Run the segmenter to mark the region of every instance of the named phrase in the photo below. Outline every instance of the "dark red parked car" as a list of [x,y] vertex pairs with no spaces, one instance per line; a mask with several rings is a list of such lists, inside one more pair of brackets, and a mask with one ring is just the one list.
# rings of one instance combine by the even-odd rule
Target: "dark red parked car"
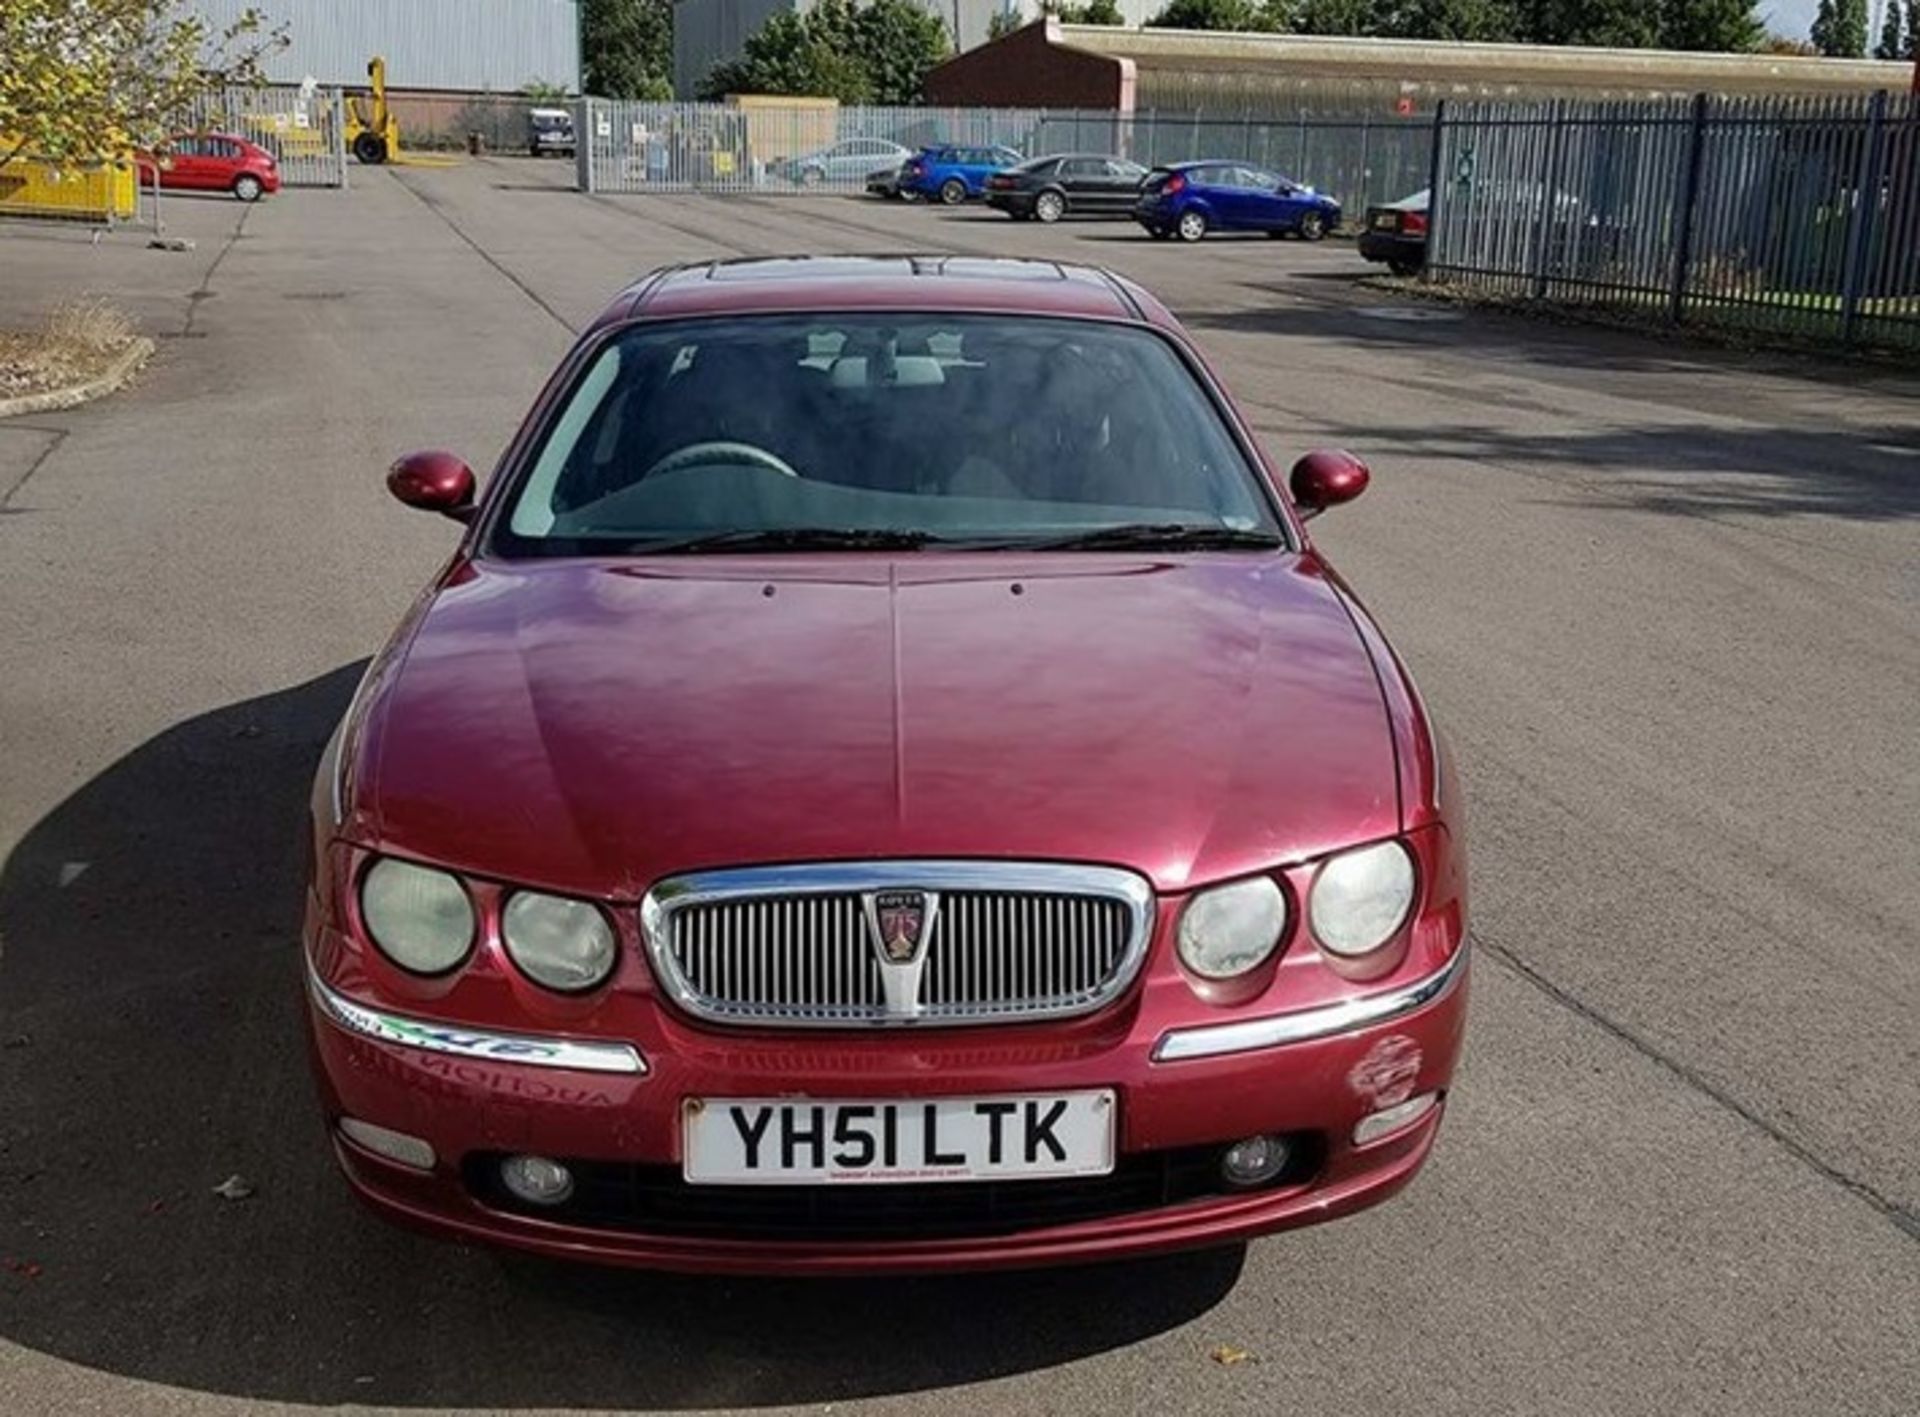
[[281,178],[275,157],[265,148],[246,139],[228,134],[177,134],[160,154],[141,154],[138,158],[138,178],[143,185],[152,186],[156,172],[161,190],[227,192],[248,203],[280,190]]
[[389,474],[396,496],[464,523],[461,545],[372,665],[322,763],[315,788],[306,955],[314,1052],[328,1126],[349,1181],[379,1212],[438,1232],[557,1255],[669,1269],[834,1273],[1048,1264],[1230,1242],[1363,1209],[1405,1186],[1433,1147],[1462,1035],[1466,993],[1466,885],[1458,789],[1414,687],[1366,612],[1308,541],[1304,520],[1365,488],[1368,470],[1345,453],[1308,454],[1284,484],[1174,318],[1143,289],[1094,269],[959,258],[818,258],[696,265],[657,272],[618,297],[561,364],[477,501],[473,473],[451,453],[413,454]]

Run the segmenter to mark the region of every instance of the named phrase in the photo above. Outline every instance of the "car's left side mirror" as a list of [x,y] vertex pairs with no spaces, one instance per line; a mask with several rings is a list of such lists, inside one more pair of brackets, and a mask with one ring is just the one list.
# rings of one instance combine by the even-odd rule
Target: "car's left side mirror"
[[436,512],[462,522],[471,520],[475,509],[475,477],[469,466],[455,454],[438,449],[411,453],[395,462],[387,474],[388,489],[399,501],[413,508]]
[[1324,449],[1310,452],[1295,463],[1291,471],[1289,483],[1292,499],[1303,518],[1309,518],[1328,508],[1356,499],[1369,485],[1370,473],[1366,464],[1352,454],[1342,450]]

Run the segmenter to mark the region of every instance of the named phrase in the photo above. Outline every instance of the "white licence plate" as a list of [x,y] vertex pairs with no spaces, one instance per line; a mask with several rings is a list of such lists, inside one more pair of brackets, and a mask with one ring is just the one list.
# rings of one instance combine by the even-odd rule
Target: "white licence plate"
[[918,1100],[688,1099],[683,1106],[684,1179],[706,1184],[866,1184],[1108,1174],[1113,1169],[1116,1107],[1112,1090]]

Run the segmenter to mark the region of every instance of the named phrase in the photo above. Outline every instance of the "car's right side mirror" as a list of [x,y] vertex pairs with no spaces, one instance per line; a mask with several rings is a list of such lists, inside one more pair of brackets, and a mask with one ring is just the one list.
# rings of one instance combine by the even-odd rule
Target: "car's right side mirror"
[[1370,473],[1365,463],[1347,451],[1334,449],[1310,451],[1293,465],[1289,481],[1290,492],[1297,509],[1303,518],[1309,518],[1328,508],[1357,498],[1369,485]]
[[387,484],[392,495],[408,506],[441,514],[460,521],[468,521],[473,517],[476,480],[469,466],[455,454],[437,449],[408,454],[393,464],[388,473]]

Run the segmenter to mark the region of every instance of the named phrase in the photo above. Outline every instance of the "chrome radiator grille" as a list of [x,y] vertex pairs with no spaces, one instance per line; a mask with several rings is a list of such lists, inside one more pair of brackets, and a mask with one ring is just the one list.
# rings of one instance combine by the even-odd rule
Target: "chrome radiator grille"
[[1099,1008],[1122,992],[1138,972],[1152,926],[1151,893],[1144,880],[1117,870],[1024,863],[891,862],[702,873],[661,883],[643,905],[643,924],[656,969],[671,994],[690,1012],[716,1021],[818,1027],[855,1024],[958,1024],[1072,1016]]

